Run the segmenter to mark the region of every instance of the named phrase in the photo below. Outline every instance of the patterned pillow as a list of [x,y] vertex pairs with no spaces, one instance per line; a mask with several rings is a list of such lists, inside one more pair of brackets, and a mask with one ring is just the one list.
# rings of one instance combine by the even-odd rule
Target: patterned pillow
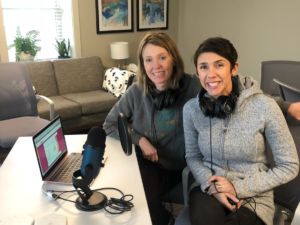
[[124,70],[114,67],[113,67],[106,70],[103,83],[103,88],[112,93],[114,96],[119,97],[124,94],[131,82],[135,75],[136,74],[130,71]]

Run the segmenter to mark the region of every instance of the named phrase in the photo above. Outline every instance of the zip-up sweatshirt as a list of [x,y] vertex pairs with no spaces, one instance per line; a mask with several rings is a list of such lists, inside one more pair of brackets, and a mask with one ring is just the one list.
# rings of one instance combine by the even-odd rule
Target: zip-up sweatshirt
[[[208,186],[208,180],[212,175],[211,166],[215,175],[224,176],[233,184],[237,194],[237,197],[241,199],[252,198],[252,200],[244,206],[252,210],[255,208],[255,212],[267,225],[273,225],[274,208],[273,189],[274,188],[291,180],[298,174],[299,166],[298,156],[295,145],[281,110],[273,99],[263,94],[254,80],[249,77],[245,77],[239,76],[239,86],[240,94],[237,101],[235,109],[231,115],[225,119],[205,117],[199,106],[198,98],[193,98],[184,106],[183,113],[186,154],[187,163],[196,181],[200,186],[203,192]],[[266,153],[266,140],[269,144],[274,158],[275,164],[273,168],[269,168]]]

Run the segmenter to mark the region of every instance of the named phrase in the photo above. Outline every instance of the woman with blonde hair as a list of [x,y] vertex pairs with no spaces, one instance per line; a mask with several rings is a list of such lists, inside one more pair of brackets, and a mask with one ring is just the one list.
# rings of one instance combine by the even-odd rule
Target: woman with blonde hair
[[154,225],[164,225],[169,223],[170,215],[163,205],[161,200],[168,201],[168,193],[174,188],[181,185],[181,173],[186,164],[184,156],[185,152],[182,119],[182,109],[186,101],[195,96],[199,90],[199,83],[196,77],[184,73],[184,64],[174,41],[166,33],[158,32],[147,34],[140,43],[138,51],[138,81],[131,86],[112,109],[107,117],[103,126],[107,134],[113,136],[118,136],[117,131],[117,117],[121,111],[128,119],[132,127],[132,140],[136,147],[136,152],[152,221]]

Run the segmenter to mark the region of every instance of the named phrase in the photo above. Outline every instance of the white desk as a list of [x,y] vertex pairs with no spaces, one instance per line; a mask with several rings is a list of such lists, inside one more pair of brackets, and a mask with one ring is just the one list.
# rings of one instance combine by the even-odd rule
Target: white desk
[[300,203],[299,203],[296,209],[293,220],[292,221],[291,225],[299,225],[300,223]]
[[[50,213],[54,213],[67,216],[68,225],[91,225],[95,224],[116,225],[120,224],[133,225],[150,225],[151,221],[146,200],[135,153],[128,157],[123,152],[119,141],[111,138],[107,137],[105,150],[108,157],[104,166],[100,171],[99,175],[90,188],[112,187],[120,189],[125,194],[132,194],[134,197],[133,201],[134,207],[130,212],[126,212],[120,215],[113,215],[109,214],[102,209],[94,212],[86,212],[78,210],[73,203],[61,200],[49,201],[43,193],[41,189],[43,184],[40,174],[33,146],[31,137],[20,137],[3,164],[0,168],[0,221],[12,216],[29,216],[36,218]],[[83,145],[86,140],[86,135],[67,135],[66,139],[69,151],[81,151]],[[101,191],[108,197],[120,197],[119,193],[112,191]],[[77,196],[76,193],[69,197],[74,200]]]

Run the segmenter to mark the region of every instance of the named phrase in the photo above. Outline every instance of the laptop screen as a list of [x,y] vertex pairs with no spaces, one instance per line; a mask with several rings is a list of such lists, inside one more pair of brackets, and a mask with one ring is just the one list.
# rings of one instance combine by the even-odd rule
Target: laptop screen
[[42,176],[43,177],[56,165],[65,154],[67,154],[67,149],[65,140],[60,119],[61,118],[57,117],[53,120],[44,128],[33,137],[33,140],[38,161]]

